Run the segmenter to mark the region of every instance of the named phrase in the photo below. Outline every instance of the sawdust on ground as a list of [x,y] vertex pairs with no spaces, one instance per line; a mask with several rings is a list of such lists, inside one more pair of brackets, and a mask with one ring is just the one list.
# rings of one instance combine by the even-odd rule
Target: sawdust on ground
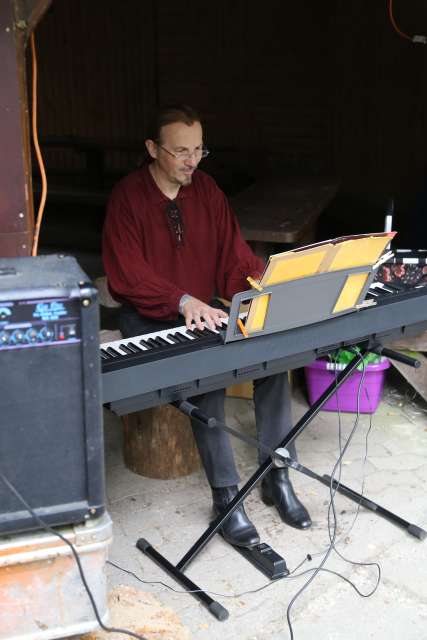
[[[188,628],[183,625],[176,613],[161,604],[152,594],[127,586],[122,585],[113,589],[108,595],[108,605],[110,616],[109,622],[106,626],[125,629],[143,636],[148,640],[190,640],[191,636]],[[119,633],[108,633],[100,629],[93,632],[80,636],[81,640],[122,640],[130,637]]]

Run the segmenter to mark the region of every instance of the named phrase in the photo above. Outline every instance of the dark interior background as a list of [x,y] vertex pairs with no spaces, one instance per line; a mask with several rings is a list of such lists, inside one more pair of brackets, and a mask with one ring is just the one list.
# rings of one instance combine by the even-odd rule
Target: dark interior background
[[[100,236],[107,194],[116,180],[135,167],[141,158],[146,124],[152,109],[160,103],[182,101],[195,106],[203,116],[206,142],[213,152],[203,166],[231,196],[263,176],[319,175],[334,177],[339,183],[338,195],[322,216],[317,239],[352,233],[382,231],[387,200],[393,195],[396,205],[397,246],[425,247],[427,243],[423,198],[416,202],[427,181],[426,144],[426,46],[415,45],[398,36],[388,18],[386,1],[356,0],[292,1],[198,0],[55,0],[37,29],[39,84],[39,130],[49,181],[48,205],[41,238],[43,249],[60,248],[99,255]],[[410,34],[427,34],[427,3],[423,0],[394,0],[394,14],[401,29]],[[38,193],[36,168],[35,189]]]

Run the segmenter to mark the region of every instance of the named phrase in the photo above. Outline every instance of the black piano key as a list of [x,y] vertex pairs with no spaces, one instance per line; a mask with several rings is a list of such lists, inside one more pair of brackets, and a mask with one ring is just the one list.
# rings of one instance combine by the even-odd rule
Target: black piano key
[[101,357],[101,358],[105,360],[109,360],[111,357],[104,349],[100,349]]
[[109,348],[108,346],[106,350],[108,354],[114,357],[119,357],[123,356],[116,350],[112,347],[110,346]]
[[204,331],[205,332],[206,332],[211,335],[217,335],[217,332],[214,331],[209,328],[210,327],[205,326]]
[[139,343],[148,349],[152,349],[152,345],[148,343],[148,342],[143,339],[141,339]]
[[197,338],[198,337],[196,333],[192,329],[188,329],[187,328],[186,333],[189,335],[195,337],[193,338]]
[[135,353],[128,346],[124,344],[120,344],[119,347],[119,348],[127,354]]
[[188,343],[193,341],[190,338],[179,332],[176,332],[174,335],[179,343]]
[[176,344],[180,342],[179,338],[174,334],[170,334],[172,333],[168,334],[166,336],[168,339],[169,340]]
[[142,349],[132,342],[128,342],[127,344],[128,348],[132,350],[133,353],[138,353],[142,351]]
[[158,336],[155,338],[156,342],[160,344],[160,346],[170,346],[170,343],[162,337],[160,336]]
[[192,333],[196,335],[197,337],[201,338],[205,338],[209,335],[213,334],[214,333],[206,328],[202,330],[195,328],[196,329],[192,329]]
[[148,338],[146,342],[150,345],[155,348],[160,348],[161,345],[157,342],[156,341],[156,340],[152,338]]

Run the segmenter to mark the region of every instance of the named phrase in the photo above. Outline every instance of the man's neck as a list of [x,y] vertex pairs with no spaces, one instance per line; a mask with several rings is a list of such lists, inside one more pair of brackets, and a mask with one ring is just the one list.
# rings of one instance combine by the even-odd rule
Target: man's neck
[[176,198],[180,189],[181,185],[172,183],[168,180],[163,177],[156,164],[154,162],[149,165],[149,170],[157,186],[164,195],[172,200]]

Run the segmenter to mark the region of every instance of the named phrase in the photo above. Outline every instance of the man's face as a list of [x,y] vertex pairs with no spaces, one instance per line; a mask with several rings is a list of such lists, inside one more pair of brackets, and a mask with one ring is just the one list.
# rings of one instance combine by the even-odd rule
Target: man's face
[[[160,139],[157,145],[151,141],[146,142],[150,154],[154,159],[157,171],[171,184],[182,186],[191,184],[192,179],[192,175],[199,163],[201,158],[200,152],[203,145],[203,134],[200,122],[195,122],[190,126],[184,123],[177,122],[162,127],[160,131]],[[186,153],[192,155],[189,157],[175,157]]]

